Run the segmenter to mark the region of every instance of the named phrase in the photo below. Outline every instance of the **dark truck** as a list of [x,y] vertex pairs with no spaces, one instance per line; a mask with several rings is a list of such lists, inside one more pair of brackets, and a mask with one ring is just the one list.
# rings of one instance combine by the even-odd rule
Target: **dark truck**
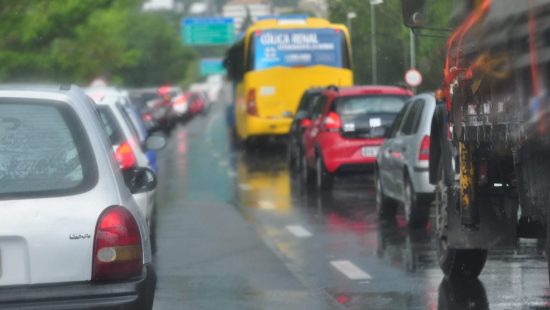
[[[485,266],[488,249],[505,246],[516,246],[519,238],[533,238],[550,240],[550,143],[550,10],[550,0],[455,0],[454,10],[449,13],[452,31],[446,42],[446,55],[442,87],[438,92],[438,107],[432,121],[430,156],[430,182],[436,186],[435,225],[437,233],[439,263],[445,275],[452,278],[476,278]],[[405,25],[422,32],[424,15],[430,8],[423,0],[402,0]],[[550,264],[549,246],[546,240],[547,257]]]

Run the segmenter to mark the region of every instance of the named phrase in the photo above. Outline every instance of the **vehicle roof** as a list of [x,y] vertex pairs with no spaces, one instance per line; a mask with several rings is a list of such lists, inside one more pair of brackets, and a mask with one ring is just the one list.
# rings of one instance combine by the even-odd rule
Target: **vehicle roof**
[[309,17],[304,19],[288,17],[288,19],[283,16],[277,18],[271,18],[258,21],[252,24],[246,31],[245,38],[249,37],[251,33],[257,30],[284,29],[306,29],[327,28],[331,28],[338,29],[342,31],[348,35],[348,30],[345,25],[336,23],[332,23],[326,19]]
[[[0,84],[0,97],[31,99],[53,100],[55,101],[64,102],[72,106],[78,105],[82,101],[74,98],[79,98],[83,95],[83,91],[78,86],[74,85],[37,84]],[[73,99],[75,100],[68,100]]]
[[110,105],[115,103],[120,102],[120,98],[128,98],[128,93],[119,89],[112,87],[92,87],[85,89],[86,94],[92,98],[96,104],[101,105]]
[[301,18],[280,16],[278,17],[268,18],[260,20],[252,24],[247,32],[252,31],[252,29],[276,29],[299,28],[310,28],[329,27],[335,25],[329,22],[328,20],[320,18],[314,18],[310,17],[306,18]]
[[338,97],[352,96],[363,95],[396,95],[411,96],[413,95],[411,91],[407,89],[395,86],[373,85],[369,85],[367,86],[358,86],[339,88],[337,91],[332,89],[326,89],[326,91],[331,92],[335,92]]

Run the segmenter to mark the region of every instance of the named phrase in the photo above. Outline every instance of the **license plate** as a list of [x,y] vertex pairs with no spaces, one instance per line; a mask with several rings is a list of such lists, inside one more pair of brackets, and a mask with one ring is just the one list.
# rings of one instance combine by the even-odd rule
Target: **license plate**
[[362,155],[365,157],[376,157],[379,149],[379,147],[363,147],[362,150]]

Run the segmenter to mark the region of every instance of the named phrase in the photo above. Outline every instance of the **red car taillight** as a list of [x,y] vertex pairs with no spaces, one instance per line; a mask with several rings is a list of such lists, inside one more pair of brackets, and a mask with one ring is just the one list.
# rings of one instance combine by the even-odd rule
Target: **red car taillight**
[[140,231],[136,221],[130,212],[126,209],[120,206],[113,206],[104,211],[100,217],[97,224],[95,234],[93,257],[92,277],[92,281],[113,280],[127,279],[141,274],[143,263],[142,248]]
[[338,114],[334,112],[330,112],[327,117],[323,120],[324,127],[327,131],[331,131],[333,132],[338,131],[341,129],[342,125],[341,119],[339,115]]
[[127,169],[135,166],[137,161],[132,148],[130,145],[129,141],[126,141],[121,144],[120,144],[115,152],[115,157],[121,169]]
[[425,135],[421,141],[418,156],[418,160],[429,160],[430,139],[430,136],[426,135]]
[[143,117],[142,117],[145,122],[148,122],[153,120],[153,116],[150,114],[144,114]]
[[247,96],[246,105],[247,114],[257,116],[258,114],[256,103],[256,94],[255,89],[250,89]]

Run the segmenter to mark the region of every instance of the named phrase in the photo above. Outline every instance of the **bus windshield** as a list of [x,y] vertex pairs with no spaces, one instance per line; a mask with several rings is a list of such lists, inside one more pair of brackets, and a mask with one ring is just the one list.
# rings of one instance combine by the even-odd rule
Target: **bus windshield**
[[279,66],[288,67],[304,67],[318,65],[322,65],[334,67],[343,67],[342,42],[343,36],[340,30],[332,29],[273,29],[271,30],[256,31],[253,37],[253,56],[254,70],[261,70]]

